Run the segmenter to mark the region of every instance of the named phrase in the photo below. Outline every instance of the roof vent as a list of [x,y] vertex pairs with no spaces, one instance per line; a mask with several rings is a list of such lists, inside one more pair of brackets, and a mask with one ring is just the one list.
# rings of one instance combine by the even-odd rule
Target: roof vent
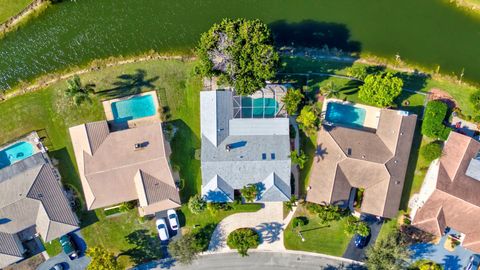
[[396,182],[395,180],[395,184],[399,185],[401,182],[397,180]]
[[139,150],[143,149],[147,147],[149,143],[150,142],[147,141],[143,142],[134,144],[134,148],[135,150]]
[[352,150],[353,149],[349,148],[347,150],[347,155],[351,156],[350,155],[352,154]]
[[39,193],[38,196],[38,198],[43,198],[43,194]]
[[266,153],[262,153],[262,160],[266,160],[267,156],[266,157]]
[[364,155],[362,155],[362,159],[365,159],[367,157]]
[[394,160],[395,165],[397,162],[398,164],[398,160]]
[[271,159],[274,160],[275,160],[276,156],[275,157],[275,153],[271,153]]

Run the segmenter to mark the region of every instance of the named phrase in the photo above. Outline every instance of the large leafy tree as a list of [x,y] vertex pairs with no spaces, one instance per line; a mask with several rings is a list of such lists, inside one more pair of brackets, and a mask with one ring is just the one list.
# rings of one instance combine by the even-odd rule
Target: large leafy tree
[[68,80],[67,83],[67,88],[64,93],[67,97],[72,98],[73,101],[77,106],[86,101],[91,103],[91,96],[94,92],[92,85],[87,84],[87,85],[82,84],[82,83],[79,76],[75,74],[73,78]]
[[227,242],[228,247],[232,249],[237,249],[238,253],[242,256],[247,256],[248,249],[252,248],[256,248],[260,242],[260,238],[257,232],[250,228],[241,228],[232,232],[228,235]]
[[195,71],[201,75],[206,77],[219,76],[220,83],[225,83],[234,87],[238,94],[243,95],[248,95],[265,86],[265,81],[274,77],[279,57],[273,46],[273,39],[269,27],[259,20],[233,19],[224,19],[221,23],[213,25],[207,32],[203,33],[197,46],[196,51],[199,61]]
[[113,253],[110,252],[103,248],[103,247],[96,246],[91,248],[87,249],[86,255],[90,257],[91,261],[88,266],[86,270],[115,270],[120,269],[116,260],[116,258]]
[[301,102],[304,97],[300,89],[289,89],[286,94],[283,98],[282,100],[285,104],[286,110],[289,115],[292,115],[296,113]]
[[168,244],[168,250],[171,256],[179,262],[183,264],[191,264],[201,250],[196,243],[195,235],[191,234],[187,234],[182,237],[173,241]]
[[367,76],[363,85],[359,87],[359,98],[366,102],[375,104],[379,106],[384,107],[392,105],[395,98],[399,96],[402,90],[403,82],[401,78],[395,77],[392,73],[388,72],[387,73],[377,74],[372,74]]
[[367,256],[366,265],[369,270],[399,270],[407,268],[410,256],[410,252],[406,245],[402,243],[400,235],[398,231],[393,231],[384,237],[377,239],[376,243],[366,251]]
[[444,103],[438,100],[434,100],[427,103],[426,109],[425,110],[424,117],[421,130],[422,134],[428,137],[436,139],[445,140],[447,139],[451,129],[443,124],[444,120],[447,118],[448,106]]

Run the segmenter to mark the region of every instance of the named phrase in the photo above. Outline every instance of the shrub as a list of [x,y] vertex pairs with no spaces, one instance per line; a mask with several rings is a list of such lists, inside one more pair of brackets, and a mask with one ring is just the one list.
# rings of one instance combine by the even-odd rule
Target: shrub
[[435,141],[430,143],[429,143],[421,147],[420,152],[420,153],[425,160],[426,161],[430,163],[431,162],[436,159],[440,157],[442,153],[442,147],[440,142],[439,141]]
[[304,96],[299,89],[289,89],[286,94],[283,98],[282,101],[284,102],[286,110],[289,115],[292,115],[296,113],[301,102],[304,97]]
[[198,194],[191,197],[188,202],[188,207],[190,211],[194,214],[199,214],[205,210],[207,206],[207,204],[205,200]]
[[370,233],[370,229],[368,225],[364,222],[353,216],[348,216],[346,220],[346,222],[345,233],[350,234],[358,234],[365,237],[369,235]]
[[424,259],[422,259],[412,264],[412,265],[410,268],[410,269],[415,270],[442,270],[443,268],[438,264],[432,261]]
[[291,161],[292,163],[297,165],[302,169],[304,168],[305,164],[308,160],[308,158],[303,151],[304,150],[300,150],[300,154],[296,153],[298,152],[294,150],[295,151],[291,151],[291,156],[290,154]]
[[228,247],[232,249],[237,249],[238,253],[243,257],[248,255],[247,253],[248,249],[252,248],[256,248],[260,243],[260,238],[257,232],[250,228],[241,228],[232,232],[228,235],[227,242]]
[[292,223],[292,227],[295,228],[306,225],[307,223],[308,225],[308,218],[304,216],[301,216],[293,218]]
[[361,65],[357,66],[353,66],[346,69],[346,72],[347,76],[353,77],[360,80],[364,80],[366,76],[367,78],[368,73],[367,66]]
[[422,125],[422,134],[428,137],[436,139],[445,140],[447,139],[450,132],[451,128],[445,126],[443,123],[447,115],[448,108],[446,104],[440,101],[429,101],[426,107],[425,113]]
[[474,108],[478,111],[480,110],[480,89],[470,94],[470,95],[469,99]]
[[368,103],[372,103],[378,106],[384,107],[392,105],[395,98],[399,96],[402,90],[403,84],[402,78],[395,77],[392,73],[389,72],[381,74],[373,74],[366,77],[363,85],[359,87],[359,92],[358,97],[362,100]]
[[192,234],[187,234],[182,237],[178,239],[172,240],[168,245],[168,251],[172,257],[176,259],[179,262],[183,264],[191,264],[194,259],[196,259],[197,255],[201,250],[195,245],[195,236]]
[[240,191],[242,196],[245,200],[247,202],[252,202],[256,199],[257,193],[257,186],[253,184],[249,184],[249,185],[243,187]]

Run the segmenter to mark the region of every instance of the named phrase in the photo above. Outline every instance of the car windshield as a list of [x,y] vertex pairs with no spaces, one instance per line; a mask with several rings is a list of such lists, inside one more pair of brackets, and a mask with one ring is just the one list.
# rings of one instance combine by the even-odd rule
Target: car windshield
[[163,224],[159,224],[158,227],[158,229],[165,229],[165,225]]
[[169,219],[173,219],[177,216],[175,214],[171,214],[170,216],[169,214]]

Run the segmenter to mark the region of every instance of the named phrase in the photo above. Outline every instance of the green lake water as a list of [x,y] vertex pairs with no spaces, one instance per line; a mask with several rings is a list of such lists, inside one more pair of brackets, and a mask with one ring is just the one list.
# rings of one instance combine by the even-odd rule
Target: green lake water
[[460,74],[464,68],[465,79],[480,83],[480,17],[466,13],[441,0],[249,0],[77,0],[76,2],[66,1],[52,7],[17,31],[10,33],[0,41],[0,89],[5,89],[13,85],[19,80],[27,80],[37,76],[71,66],[84,64],[94,59],[112,56],[137,54],[153,49],[160,51],[190,51],[196,43],[200,34],[225,17],[260,18],[271,26],[279,42],[321,47],[325,43],[348,50],[364,52],[391,58],[398,53],[403,60],[431,68],[440,65],[442,72]]

